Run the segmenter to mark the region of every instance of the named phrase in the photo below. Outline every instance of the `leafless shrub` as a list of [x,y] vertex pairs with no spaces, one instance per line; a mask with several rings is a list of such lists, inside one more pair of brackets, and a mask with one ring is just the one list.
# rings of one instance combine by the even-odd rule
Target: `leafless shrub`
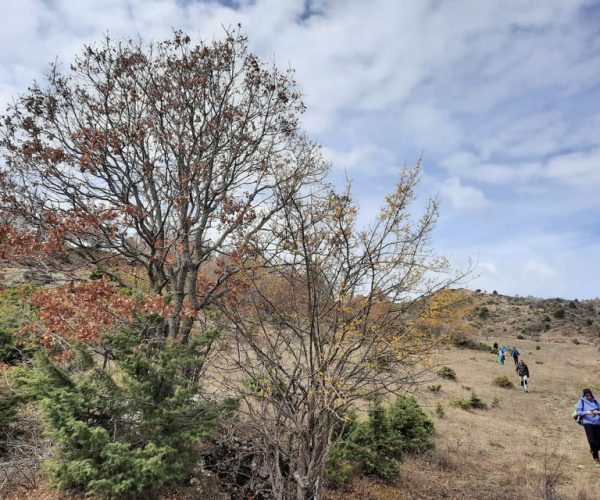
[[529,484],[531,493],[545,500],[559,500],[560,497],[557,491],[557,487],[564,478],[564,467],[566,459],[565,455],[559,452],[557,447],[550,451],[547,449],[544,450],[542,469],[540,473],[534,476],[529,478]]
[[[221,488],[227,492],[232,499],[253,498],[269,498],[273,496],[270,482],[269,471],[266,465],[266,451],[258,440],[259,436],[256,431],[252,429],[248,422],[240,420],[227,423],[207,447],[205,454],[205,467],[208,472],[216,475],[219,479]],[[284,456],[280,460],[281,468],[286,472],[289,468]]]
[[246,289],[238,301],[224,300],[220,308],[235,346],[226,362],[242,380],[231,388],[240,399],[243,412],[261,457],[265,457],[274,496],[278,498],[320,498],[325,461],[336,425],[361,403],[391,392],[400,392],[417,381],[423,372],[429,371],[419,363],[450,337],[452,315],[462,296],[444,287],[455,279],[448,272],[447,262],[431,253],[429,236],[437,216],[437,204],[433,199],[421,218],[411,223],[410,209],[420,172],[419,165],[403,172],[394,193],[387,197],[379,216],[369,230],[359,230],[356,224],[358,210],[349,190],[340,194],[325,190],[294,199],[273,225],[273,240],[261,260],[244,274]]
[[49,442],[43,437],[37,414],[30,414],[11,426],[0,438],[3,442],[6,453],[0,456],[0,496],[5,496],[14,492],[19,489],[28,489],[37,487],[41,477],[41,465],[48,458],[50,451]]

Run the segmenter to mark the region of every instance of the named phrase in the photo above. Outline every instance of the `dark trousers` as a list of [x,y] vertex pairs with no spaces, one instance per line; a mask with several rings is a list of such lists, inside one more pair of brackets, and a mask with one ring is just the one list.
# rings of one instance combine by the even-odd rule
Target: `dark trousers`
[[513,355],[513,360],[514,358],[515,367],[518,363],[518,355]]
[[584,427],[592,455],[595,460],[599,460],[600,442],[600,425],[596,425],[584,424]]

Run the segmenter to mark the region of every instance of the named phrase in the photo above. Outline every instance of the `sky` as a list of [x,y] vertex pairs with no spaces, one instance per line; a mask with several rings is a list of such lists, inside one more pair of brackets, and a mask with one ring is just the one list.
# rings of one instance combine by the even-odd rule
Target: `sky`
[[463,286],[511,295],[586,299],[600,297],[600,0],[221,0],[0,0],[0,111],[34,80],[41,80],[50,62],[57,59],[67,65],[86,43],[101,39],[107,31],[114,39],[139,36],[146,40],[167,39],[175,28],[207,40],[223,36],[223,28],[241,24],[255,54],[283,69],[293,67],[307,107],[301,123],[311,138],[320,143],[333,166],[332,179],[339,183],[352,179],[364,223],[377,212],[381,199],[393,186],[400,170],[422,158],[423,176],[418,190],[421,202],[434,195],[441,201],[441,215],[433,237],[433,247],[456,267],[465,268],[471,259],[476,268]]

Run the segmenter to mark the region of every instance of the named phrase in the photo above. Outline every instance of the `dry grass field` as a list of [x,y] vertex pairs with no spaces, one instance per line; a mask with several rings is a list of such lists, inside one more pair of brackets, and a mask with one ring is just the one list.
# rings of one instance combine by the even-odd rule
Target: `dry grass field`
[[[438,392],[429,391],[426,383],[415,394],[436,424],[436,449],[424,456],[406,459],[401,466],[401,479],[394,486],[378,484],[370,481],[356,481],[351,492],[330,498],[425,499],[439,498],[484,499],[550,499],[557,498],[587,500],[600,499],[600,469],[594,466],[583,430],[570,416],[583,387],[591,387],[600,396],[600,353],[597,346],[589,341],[577,340],[577,344],[568,337],[541,337],[538,341],[524,340],[513,337],[489,338],[489,345],[496,339],[501,344],[516,345],[531,371],[529,394],[521,391],[511,358],[502,367],[494,354],[468,349],[447,348],[435,361],[456,370],[456,380],[435,379],[429,385],[442,385]],[[452,406],[451,402],[458,398],[469,399],[473,392],[487,404],[487,409],[467,410]],[[512,389],[497,387],[491,383],[498,376],[508,376],[515,385]],[[441,418],[435,413],[439,403],[443,406],[444,414]]]

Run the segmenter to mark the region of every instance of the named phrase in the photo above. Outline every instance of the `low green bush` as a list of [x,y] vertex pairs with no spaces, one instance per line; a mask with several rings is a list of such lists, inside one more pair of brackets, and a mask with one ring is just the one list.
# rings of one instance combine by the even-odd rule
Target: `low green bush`
[[340,489],[347,486],[352,477],[360,474],[390,480],[396,478],[399,472],[397,462],[406,453],[421,453],[433,447],[433,423],[412,397],[399,397],[387,407],[376,401],[369,410],[367,419],[360,422],[352,415],[337,434],[337,442],[330,451],[327,458],[325,475],[328,486]]
[[446,366],[442,366],[437,372],[437,375],[445,379],[454,380],[456,379],[456,375],[455,371],[451,368]]
[[27,299],[35,289],[32,285],[22,285],[20,286],[10,287],[6,288],[0,292],[0,363],[2,363],[14,365],[31,356],[36,348],[32,345],[21,345],[17,338],[17,334],[20,327],[26,322],[32,318],[33,312],[30,307]]
[[156,488],[186,479],[199,460],[199,443],[214,431],[221,417],[235,408],[234,400],[221,403],[198,401],[201,388],[195,379],[202,366],[204,347],[212,332],[192,337],[187,344],[172,342],[161,334],[158,321],[148,320],[142,328],[113,334],[104,338],[100,347],[108,353],[113,365],[110,370],[104,369],[84,346],[79,348],[75,357],[65,367],[39,352],[33,370],[21,369],[20,386],[25,393],[35,397],[42,408],[46,432],[55,444],[53,458],[44,465],[53,485],[61,489],[76,489],[87,495],[114,498],[138,496],[151,497]]
[[438,403],[435,408],[435,412],[438,418],[443,418],[445,415],[445,410],[443,405],[439,402]]
[[459,398],[455,399],[451,404],[455,406],[465,410],[476,409],[487,409],[487,405],[477,396],[473,392],[469,399]]
[[432,385],[428,385],[427,388],[430,392],[438,393],[441,389],[441,384],[434,384]]

